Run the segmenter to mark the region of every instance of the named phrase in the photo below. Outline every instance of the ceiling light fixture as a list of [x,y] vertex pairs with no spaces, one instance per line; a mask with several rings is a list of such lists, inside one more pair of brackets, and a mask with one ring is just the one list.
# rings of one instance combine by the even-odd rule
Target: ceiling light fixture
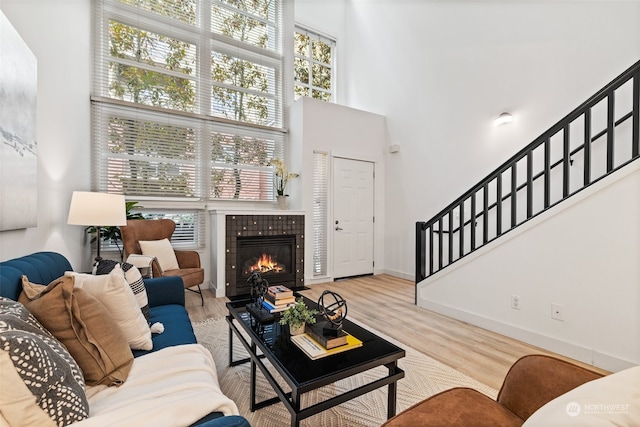
[[496,125],[500,125],[512,122],[513,118],[511,114],[507,112],[503,112],[495,119],[495,123]]

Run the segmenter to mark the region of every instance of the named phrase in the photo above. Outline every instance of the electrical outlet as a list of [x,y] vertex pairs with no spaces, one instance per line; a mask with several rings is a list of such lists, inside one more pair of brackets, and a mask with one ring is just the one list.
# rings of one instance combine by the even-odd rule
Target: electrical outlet
[[564,321],[564,305],[559,304],[555,303],[551,303],[551,318],[559,321]]
[[520,296],[516,295],[512,295],[511,298],[511,308],[514,309],[519,310],[520,308]]

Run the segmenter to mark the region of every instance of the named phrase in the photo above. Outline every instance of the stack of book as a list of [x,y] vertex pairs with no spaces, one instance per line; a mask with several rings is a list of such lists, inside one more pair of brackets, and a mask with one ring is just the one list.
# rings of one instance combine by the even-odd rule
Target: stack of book
[[296,301],[292,290],[282,285],[275,285],[268,288],[262,305],[271,313],[276,313],[284,311],[290,306],[295,304]]
[[340,353],[363,346],[363,342],[351,335],[343,331],[345,335],[344,336],[345,343],[331,348],[327,348],[313,338],[307,333],[305,333],[291,337],[291,341],[307,355],[310,359],[315,360],[328,356]]

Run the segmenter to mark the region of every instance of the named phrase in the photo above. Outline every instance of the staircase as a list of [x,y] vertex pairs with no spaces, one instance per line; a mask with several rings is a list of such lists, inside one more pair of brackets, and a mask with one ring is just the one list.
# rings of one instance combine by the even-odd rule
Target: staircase
[[595,94],[428,221],[416,223],[416,258],[415,283],[417,284],[551,208],[605,177],[640,158],[640,60]]

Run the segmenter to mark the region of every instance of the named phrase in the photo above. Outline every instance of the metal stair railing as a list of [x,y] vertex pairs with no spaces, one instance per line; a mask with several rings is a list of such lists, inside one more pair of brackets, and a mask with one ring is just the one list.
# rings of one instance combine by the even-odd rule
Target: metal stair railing
[[[415,280],[416,284],[482,247],[640,157],[640,60],[520,151],[428,221],[416,223],[416,251]],[[602,130],[594,133],[593,128]]]

